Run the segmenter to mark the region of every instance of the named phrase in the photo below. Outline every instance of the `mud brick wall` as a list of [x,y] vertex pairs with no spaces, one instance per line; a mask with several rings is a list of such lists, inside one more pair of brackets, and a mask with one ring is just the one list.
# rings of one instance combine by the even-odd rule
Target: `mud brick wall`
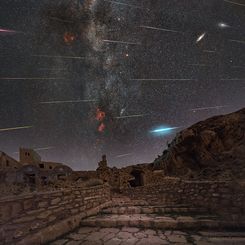
[[236,184],[232,182],[199,181],[182,181],[178,179],[166,179],[159,185],[144,186],[135,188],[125,189],[122,193],[128,196],[133,200],[143,200],[147,201],[151,205],[184,205],[186,204],[190,206],[207,208],[208,210],[217,212],[225,214],[245,214],[245,189]]
[[84,188],[86,189],[76,188],[67,189],[46,193],[40,193],[24,195],[16,197],[0,199],[0,244],[41,244],[53,239],[68,232],[78,226],[81,219],[99,211],[111,199],[110,194],[110,188],[107,186],[100,186],[98,187]]

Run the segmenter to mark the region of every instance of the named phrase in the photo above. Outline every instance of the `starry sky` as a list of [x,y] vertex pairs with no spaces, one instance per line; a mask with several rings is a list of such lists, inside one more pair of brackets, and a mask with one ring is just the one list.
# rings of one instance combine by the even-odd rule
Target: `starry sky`
[[199,121],[215,115],[227,113],[240,109],[245,105],[244,69],[245,65],[245,0],[134,0],[42,0],[5,0],[0,3],[0,149],[17,159],[19,146],[35,148],[45,160],[63,162],[75,169],[95,169],[102,154],[106,154],[110,165],[120,167],[130,164],[151,162],[161,153],[177,132]]

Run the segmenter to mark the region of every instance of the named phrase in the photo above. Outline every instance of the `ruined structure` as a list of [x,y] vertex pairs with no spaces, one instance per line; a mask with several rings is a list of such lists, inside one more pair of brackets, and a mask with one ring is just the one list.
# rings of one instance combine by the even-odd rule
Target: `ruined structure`
[[68,178],[73,172],[71,168],[65,165],[60,163],[46,162],[42,161],[38,153],[31,149],[20,148],[19,154],[20,158],[20,162],[10,157],[6,154],[2,152],[0,155],[0,183],[5,184],[24,184],[28,185],[32,187],[36,187],[48,184],[49,183],[54,182],[58,180],[64,180]]
[[21,163],[12,158],[3,152],[0,152],[0,169],[1,171],[6,170],[12,170],[21,168]]
[[[245,165],[237,160],[244,159],[244,123],[244,110],[237,113],[210,119],[181,132],[164,152],[163,156],[159,156],[154,163],[134,165],[119,169],[109,166],[104,154],[95,171],[73,171],[67,166],[57,163],[43,162],[38,154],[32,150],[21,149],[21,158],[20,163],[2,152],[0,156],[1,162],[0,179],[2,183],[27,183],[29,187],[38,184],[43,185],[54,180],[59,181],[69,180],[66,185],[54,190],[39,191],[14,195],[10,192],[4,196],[0,196],[0,244],[13,244],[22,245],[45,244],[54,241],[53,245],[60,244],[154,244],[208,244],[217,241],[213,244],[245,244],[245,202],[244,179],[242,174],[237,181],[225,179],[221,181],[216,179],[200,180],[187,180],[182,177],[188,174],[200,173],[200,169],[206,166],[213,168],[217,177],[217,166],[224,166],[224,171],[228,171],[232,164],[234,169],[232,173],[242,172],[241,167]],[[79,184],[92,180],[89,185],[85,186]]]
[[82,171],[74,173],[74,180],[77,180],[81,179],[85,180],[98,178],[102,180],[104,183],[108,183],[112,188],[114,190],[119,191],[126,188],[131,188],[141,186],[145,186],[160,183],[165,176],[164,169],[157,167],[153,164],[143,164],[133,165],[119,169],[115,167],[109,167],[107,161],[106,155],[102,155],[102,160],[98,164],[98,168],[94,171]]

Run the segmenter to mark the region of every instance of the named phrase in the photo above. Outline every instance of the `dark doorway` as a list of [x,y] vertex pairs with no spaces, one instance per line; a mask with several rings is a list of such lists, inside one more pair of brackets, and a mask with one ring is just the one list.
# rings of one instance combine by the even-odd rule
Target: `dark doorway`
[[131,174],[134,178],[133,180],[129,181],[131,187],[136,187],[145,185],[144,184],[143,177],[143,173],[141,171],[137,170],[133,170],[131,173]]
[[25,179],[28,184],[34,184],[35,186],[36,182],[36,175],[34,174],[26,174]]

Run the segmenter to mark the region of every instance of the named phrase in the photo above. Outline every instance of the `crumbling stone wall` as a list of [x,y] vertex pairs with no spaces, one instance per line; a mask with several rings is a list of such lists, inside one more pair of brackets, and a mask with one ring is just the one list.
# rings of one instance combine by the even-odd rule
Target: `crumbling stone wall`
[[24,195],[17,197],[0,198],[0,244],[42,244],[52,240],[70,231],[78,226],[82,218],[97,213],[100,209],[109,204],[111,198],[110,195],[110,190],[108,186],[104,185],[98,187],[84,188],[73,188],[61,190],[53,192],[40,193]]
[[159,185],[152,185],[126,189],[122,193],[128,196],[133,200],[144,200],[151,205],[167,205],[186,204],[190,206],[207,208],[208,210],[230,215],[233,214],[241,215],[245,215],[245,189],[237,183],[230,182],[214,181],[184,181],[177,178],[167,178]]

